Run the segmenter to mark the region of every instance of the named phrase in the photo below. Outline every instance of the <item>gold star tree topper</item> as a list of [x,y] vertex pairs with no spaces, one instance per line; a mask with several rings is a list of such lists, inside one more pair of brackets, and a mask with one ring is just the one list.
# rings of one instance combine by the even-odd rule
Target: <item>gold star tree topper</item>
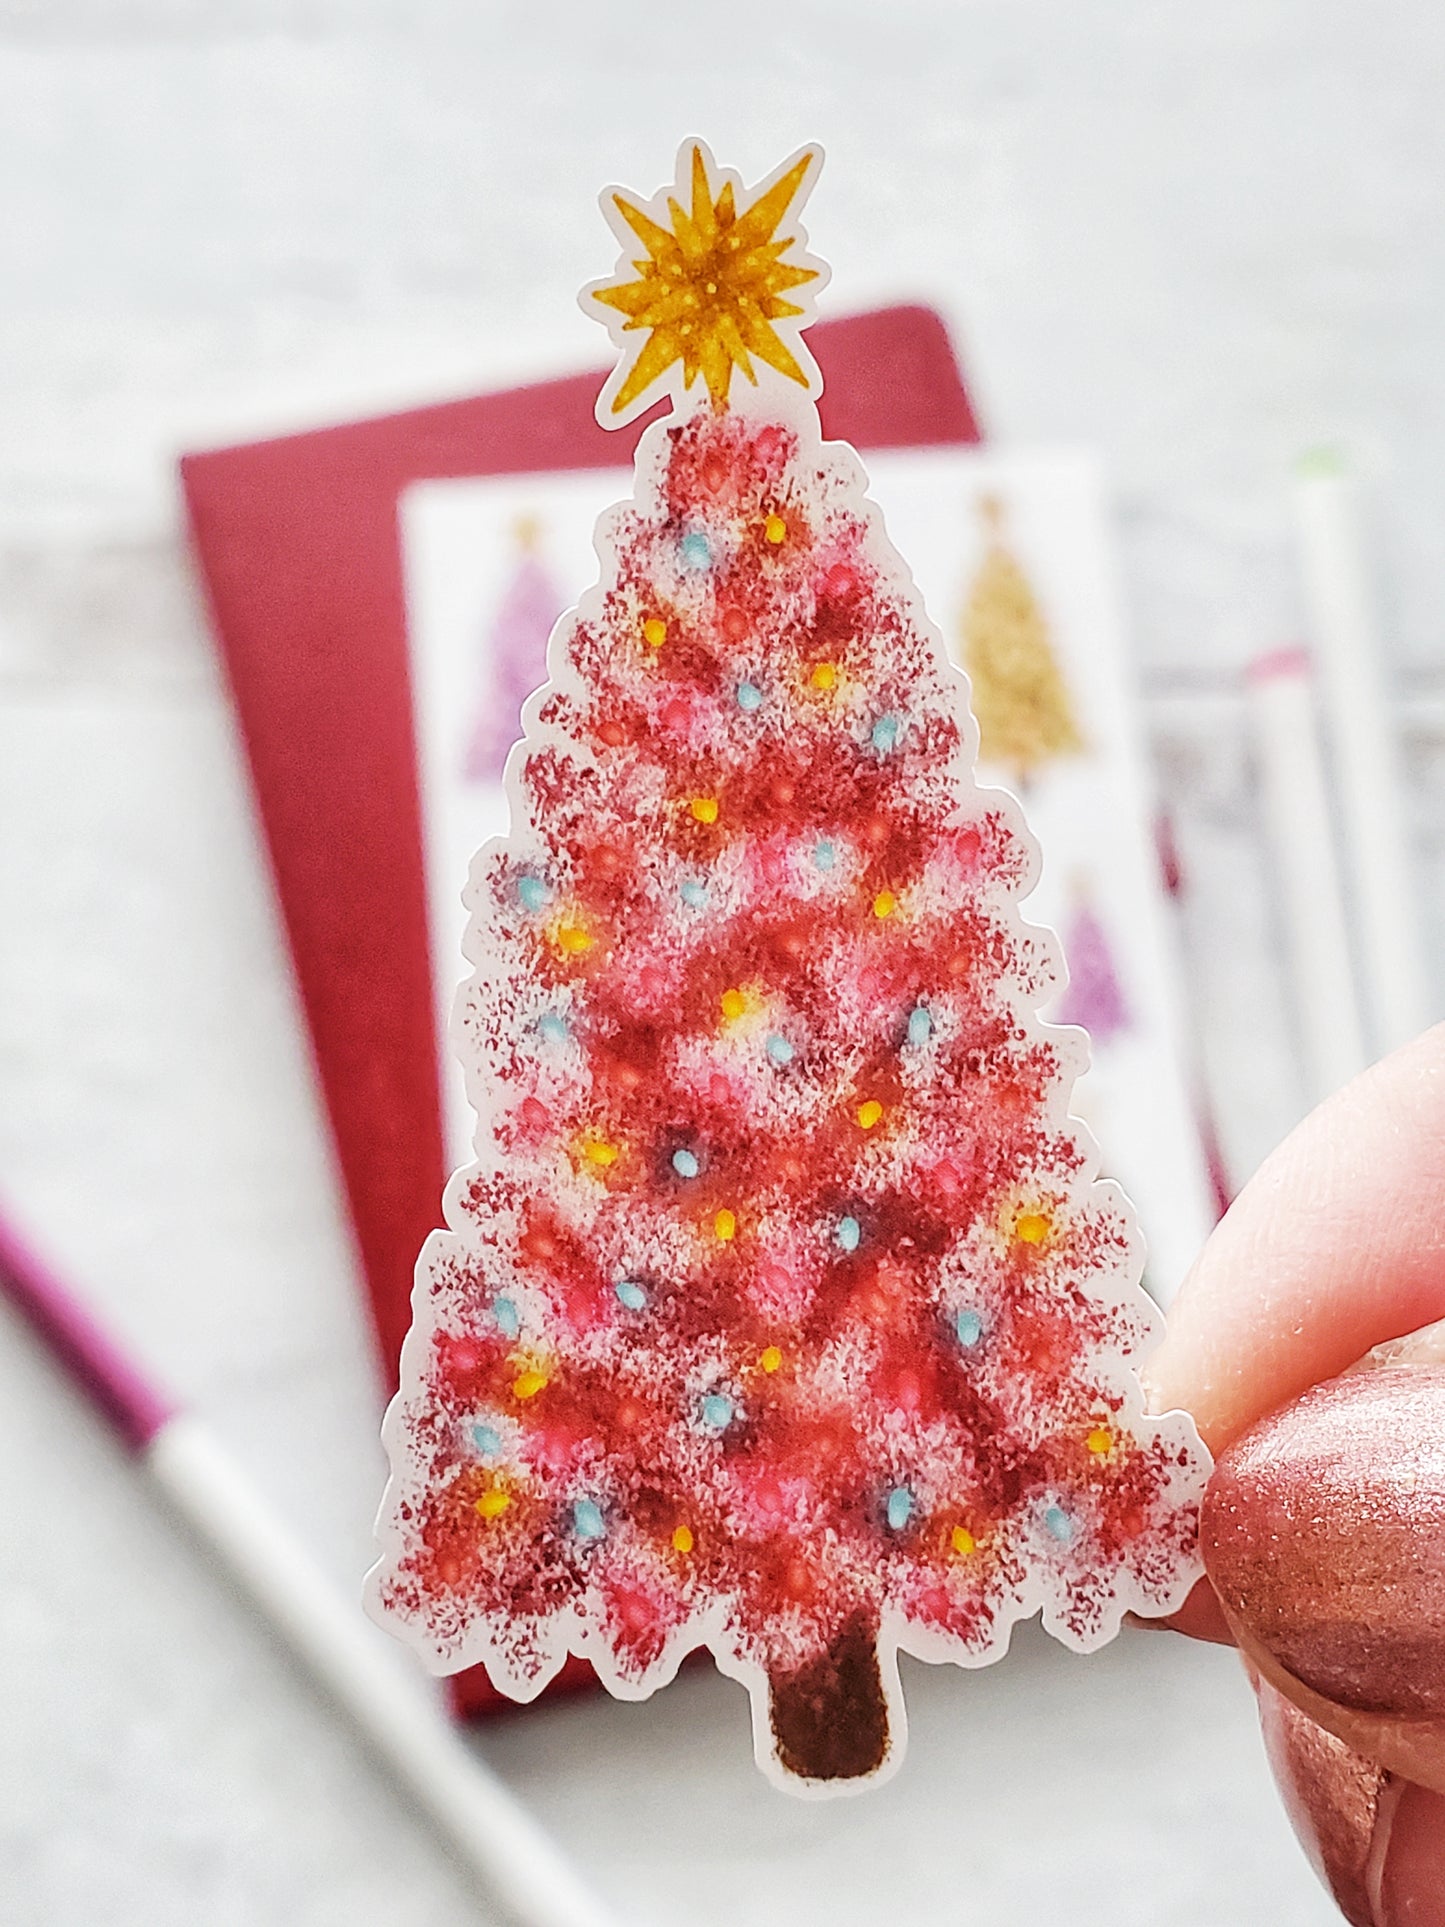
[[[814,316],[814,298],[828,278],[827,264],[807,253],[799,215],[821,166],[823,150],[814,144],[801,149],[755,189],[746,191],[738,174],[718,167],[705,143],[689,138],[679,151],[675,181],[644,202],[625,189],[610,188],[600,197],[603,212],[624,250],[616,275],[583,290],[582,307],[605,321],[621,359],[597,401],[597,417],[605,427],[619,427],[669,392],[679,406],[700,377],[715,412],[727,408],[735,370],[757,386],[759,364],[816,396],[822,377],[801,338]],[[786,298],[807,287],[800,300]]]

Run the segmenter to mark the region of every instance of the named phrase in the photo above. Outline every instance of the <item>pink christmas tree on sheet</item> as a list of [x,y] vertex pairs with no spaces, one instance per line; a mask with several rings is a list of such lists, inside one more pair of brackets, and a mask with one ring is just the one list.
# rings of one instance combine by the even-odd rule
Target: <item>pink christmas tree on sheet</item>
[[1153,1327],[1131,1213],[1066,1112],[1078,1041],[1036,1021],[1053,979],[1053,944],[1017,914],[1036,862],[1012,799],[976,788],[966,692],[885,534],[852,451],[820,440],[796,290],[821,278],[795,220],[819,157],[808,148],[751,196],[690,142],[676,188],[643,205],[619,192],[603,205],[642,257],[591,297],[614,315],[625,360],[598,405],[603,421],[625,420],[670,385],[675,408],[642,438],[633,498],[602,519],[602,580],[553,639],[550,684],[526,706],[526,753],[512,767],[513,832],[477,858],[459,1043],[479,1117],[476,1163],[457,1175],[418,1270],[417,1316],[387,1432],[394,1466],[371,1604],[443,1671],[480,1661],[513,1697],[530,1699],[576,1651],[624,1698],[648,1695],[699,1645],[752,1690],[758,1760],[788,1786],[814,1794],[859,1787],[897,1763],[904,1743],[897,1651],[974,1665],[999,1656],[1017,1618],[1037,1611],[1062,1641],[1086,1649],[1113,1635],[1125,1609],[1159,1614],[1179,1604],[1196,1573],[1197,1506],[1207,1460],[1185,1415],[1145,1416],[1133,1362]]
[[1096,1045],[1104,1045],[1129,1028],[1132,1019],[1118,975],[1113,952],[1103,923],[1087,898],[1080,896],[1075,904],[1064,938],[1064,954],[1068,972],[1068,983],[1058,1013],[1059,1022],[1086,1028]]
[[484,657],[483,688],[465,762],[465,777],[473,782],[500,781],[508,753],[521,734],[521,709],[527,697],[545,679],[547,641],[566,603],[540,553],[540,531],[532,517],[520,518],[515,531],[519,554],[514,572],[488,632]]

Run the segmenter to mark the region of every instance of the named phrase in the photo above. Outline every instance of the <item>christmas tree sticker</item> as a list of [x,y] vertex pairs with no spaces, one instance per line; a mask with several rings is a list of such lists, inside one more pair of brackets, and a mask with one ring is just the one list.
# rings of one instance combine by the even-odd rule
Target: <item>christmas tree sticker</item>
[[983,762],[1008,772],[1022,788],[1050,761],[1084,748],[1069,693],[1050,641],[1047,624],[1025,571],[1003,541],[1004,505],[990,495],[979,504],[986,533],[986,549],[968,596],[962,622],[963,664],[969,676]]
[[541,530],[534,516],[522,516],[513,531],[517,552],[515,568],[486,638],[484,685],[475,723],[467,748],[464,773],[470,782],[500,782],[506,758],[519,733],[523,701],[545,680],[547,639],[566,604],[541,555]]
[[816,370],[800,337],[826,270],[808,254],[798,216],[822,157],[808,147],[753,191],[689,141],[674,186],[648,201],[614,190],[602,205],[626,252],[617,275],[584,298],[607,317],[622,357],[598,404],[610,424],[670,395],[673,410],[641,438],[633,494],[599,524],[600,580],[552,636],[549,683],[530,698],[507,772],[513,829],[476,858],[457,1038],[478,1117],[474,1160],[447,1188],[446,1223],[423,1250],[400,1391],[386,1422],[392,1467],[369,1603],[441,1672],[480,1662],[508,1695],[531,1699],[576,1652],[624,1699],[648,1696],[699,1646],[750,1690],[758,1762],[783,1785],[813,1796],[861,1788],[898,1765],[905,1741],[897,1653],[976,1666],[1002,1655],[1014,1621],[1031,1613],[1079,1650],[1111,1638],[1125,1610],[1159,1615],[1180,1603],[1197,1573],[1197,1506],[1208,1461],[1187,1416],[1145,1416],[1134,1362],[1154,1328],[1132,1216],[1067,1111],[1081,1043],[1036,1019],[1055,979],[1053,942],[1018,916],[1037,861],[1011,798],[976,787],[966,690],[887,536],[853,451],[819,438]]

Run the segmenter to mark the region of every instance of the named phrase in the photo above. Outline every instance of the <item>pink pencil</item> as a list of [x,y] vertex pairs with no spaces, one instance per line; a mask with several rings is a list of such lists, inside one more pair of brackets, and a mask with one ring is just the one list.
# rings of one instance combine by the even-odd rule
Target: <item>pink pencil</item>
[[522,1927],[609,1927],[613,1917],[580,1881],[532,1816],[461,1740],[422,1689],[379,1655],[359,1605],[337,1592],[203,1424],[157,1390],[24,1240],[0,1210],[0,1290],[15,1305],[145,1468],[172,1508],[289,1647],[455,1852]]

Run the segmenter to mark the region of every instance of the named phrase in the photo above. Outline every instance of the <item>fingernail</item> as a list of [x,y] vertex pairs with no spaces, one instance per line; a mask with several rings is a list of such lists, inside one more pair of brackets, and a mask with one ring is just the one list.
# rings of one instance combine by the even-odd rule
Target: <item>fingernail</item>
[[1344,1708],[1393,1717],[1445,1716],[1445,1364],[1402,1364],[1398,1356],[1321,1385],[1247,1432],[1221,1455],[1204,1498],[1200,1540],[1209,1576],[1231,1620],[1298,1682]]
[[1373,1906],[1370,1884],[1371,1859],[1381,1800],[1390,1777],[1309,1719],[1265,1680],[1255,1681],[1264,1743],[1289,1819],[1312,1865],[1351,1927],[1384,1927]]
[[1351,1927],[1445,1927],[1445,1797],[1387,1773],[1317,1725],[1265,1680],[1256,1681],[1264,1743],[1288,1815],[1307,1857]]
[[1382,1343],[1374,1348],[1353,1368],[1353,1372],[1386,1369],[1397,1366],[1445,1365],[1445,1318],[1403,1336]]
[[1375,1911],[1369,1927],[1445,1927],[1445,1796],[1414,1784],[1399,1783],[1397,1797],[1390,1812],[1388,1789],[1382,1803],[1377,1829],[1388,1828],[1380,1869],[1373,1882]]

